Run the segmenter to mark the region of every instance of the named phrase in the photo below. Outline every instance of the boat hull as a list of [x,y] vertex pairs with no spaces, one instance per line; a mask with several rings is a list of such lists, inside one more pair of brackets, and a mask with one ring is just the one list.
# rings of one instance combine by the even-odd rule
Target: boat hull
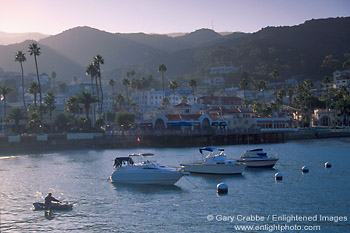
[[145,184],[166,185],[174,185],[184,174],[174,169],[169,168],[159,169],[147,169],[137,168],[137,166],[131,166],[125,167],[117,168],[110,177],[111,182],[121,183],[134,184]]
[[239,163],[245,165],[250,168],[273,168],[278,160],[277,158],[273,159],[241,159],[236,161]]
[[[52,203],[50,207],[50,210],[72,210],[73,206],[73,204],[67,203],[62,203],[64,204],[60,203],[58,204]],[[34,205],[33,206],[34,210],[45,210],[45,205],[44,203],[36,202],[32,204]]]
[[181,168],[186,172],[201,174],[216,174],[227,175],[238,174],[242,174],[246,166],[241,164],[228,165],[226,164],[180,164]]

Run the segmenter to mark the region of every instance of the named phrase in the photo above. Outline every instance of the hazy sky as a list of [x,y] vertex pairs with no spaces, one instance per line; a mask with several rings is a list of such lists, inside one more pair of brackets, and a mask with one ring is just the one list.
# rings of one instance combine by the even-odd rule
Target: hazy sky
[[78,26],[88,26],[111,32],[135,32],[156,33],[189,32],[202,28],[213,28],[216,32],[233,31],[253,32],[267,26],[294,25],[302,23],[306,20],[314,18],[322,18],[344,16],[350,16],[350,0],[0,0],[0,31],[9,32],[39,32],[49,34],[57,34],[65,30]]

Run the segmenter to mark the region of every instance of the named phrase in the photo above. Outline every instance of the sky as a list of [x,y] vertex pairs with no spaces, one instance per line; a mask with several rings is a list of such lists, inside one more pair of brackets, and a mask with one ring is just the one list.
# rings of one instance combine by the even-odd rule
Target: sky
[[219,32],[232,32],[236,31],[247,32],[254,32],[268,26],[288,26],[300,24],[307,20],[321,18],[350,16],[350,0],[0,0],[0,32],[37,32],[54,35],[78,26],[87,26],[110,32],[132,33],[141,32],[162,34],[176,32],[191,32],[203,28],[209,28]]

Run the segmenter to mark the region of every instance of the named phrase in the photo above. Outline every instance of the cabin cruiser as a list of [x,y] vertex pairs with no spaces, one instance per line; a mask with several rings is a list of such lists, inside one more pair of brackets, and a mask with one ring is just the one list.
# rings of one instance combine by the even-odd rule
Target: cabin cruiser
[[131,154],[127,157],[116,157],[114,165],[115,169],[113,173],[110,177],[110,180],[113,182],[133,184],[149,184],[168,185],[172,185],[176,183],[182,176],[188,174],[188,173],[178,170],[174,168],[167,167],[159,164],[155,161],[148,159],[155,154],[147,153],[143,153],[141,154]]
[[278,157],[275,157],[267,156],[267,153],[262,150],[264,149],[255,149],[251,150],[248,150],[242,155],[240,159],[237,160],[238,163],[245,165],[248,167],[255,168],[273,168],[277,161],[278,161]]
[[238,163],[234,160],[227,160],[225,152],[224,154],[224,149],[220,149],[213,147],[207,147],[201,148],[199,150],[203,157],[203,152],[208,152],[208,154],[205,158],[200,161],[192,163],[188,163],[180,164],[182,170],[188,172],[192,173],[211,174],[242,174],[246,166]]

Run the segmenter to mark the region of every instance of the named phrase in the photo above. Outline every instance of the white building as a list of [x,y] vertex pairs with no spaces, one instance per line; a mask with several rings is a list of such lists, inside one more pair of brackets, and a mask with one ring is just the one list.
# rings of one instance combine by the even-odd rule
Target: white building
[[333,88],[337,89],[341,87],[341,86],[350,87],[350,70],[338,71],[338,70],[333,73],[333,80],[334,78],[333,84]]

